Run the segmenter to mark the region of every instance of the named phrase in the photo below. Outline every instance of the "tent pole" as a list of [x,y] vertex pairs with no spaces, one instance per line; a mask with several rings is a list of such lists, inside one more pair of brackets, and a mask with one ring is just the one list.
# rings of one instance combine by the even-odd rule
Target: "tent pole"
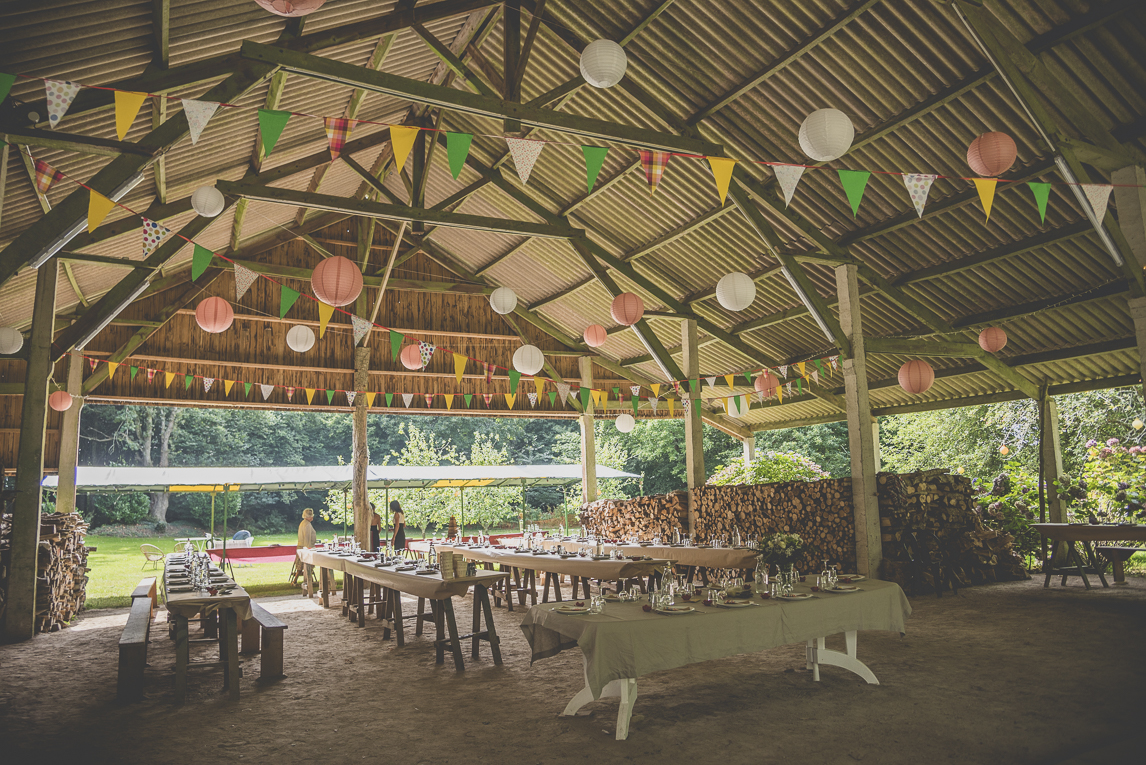
[[393,532],[391,525],[393,519],[389,509],[390,505],[389,485],[385,489],[385,511],[387,518],[386,526],[387,530],[388,540],[393,538]]
[[464,511],[464,487],[460,487],[461,517],[461,521],[459,527],[459,543],[464,535],[465,522]]

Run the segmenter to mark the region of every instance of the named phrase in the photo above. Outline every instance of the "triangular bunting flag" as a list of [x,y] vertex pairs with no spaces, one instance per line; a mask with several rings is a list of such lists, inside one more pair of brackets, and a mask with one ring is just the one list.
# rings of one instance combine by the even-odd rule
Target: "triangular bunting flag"
[[546,378],[539,376],[534,376],[533,380],[534,382],[536,392],[538,396],[542,395],[544,391],[545,382]]
[[194,376],[193,374],[187,373],[184,378],[185,384],[185,389],[189,390],[191,386]]
[[786,378],[788,369],[789,369],[789,365],[781,365],[778,370],[780,372],[780,376]]
[[173,373],[165,373],[165,387],[169,388],[173,380],[176,375]]
[[405,408],[409,408],[410,405],[413,399],[413,394],[407,393],[401,394]]
[[702,398],[697,398],[693,403],[696,415],[699,416],[702,410]]
[[582,409],[587,409],[589,401],[590,393],[590,389],[583,387],[579,387],[579,395],[582,405]]
[[308,405],[312,403],[314,395],[317,390],[316,388],[304,388]]
[[49,127],[54,130],[69,108],[82,86],[73,82],[58,80],[50,80],[44,79],[48,114]]
[[106,217],[115,206],[115,202],[95,191],[90,189],[88,212],[87,227],[88,233],[92,233]]
[[353,337],[353,341],[355,345],[359,345],[364,337],[371,331],[372,325],[369,321],[353,314],[351,318]]
[[789,206],[797,186],[806,168],[798,165],[773,165],[772,169],[780,186],[785,203],[785,207]]
[[393,406],[392,404],[394,393],[384,393],[385,398],[387,407]]
[[650,385],[653,392],[654,397],[659,397],[660,392],[662,385],[658,383],[654,383]]
[[351,132],[356,124],[355,120],[343,117],[324,117],[324,124],[328,139],[329,149],[332,160],[337,159],[348,140]]
[[776,393],[779,403],[783,404],[783,386],[776,386]]
[[332,404],[335,391],[331,389],[326,389],[325,391],[328,402],[328,406]]
[[472,405],[473,394],[467,394],[469,393],[463,395],[464,400],[467,408],[471,407]]
[[801,361],[796,364],[798,370],[801,377],[806,377],[806,362]]
[[116,90],[114,94],[116,132],[119,140],[123,142],[144,101],[147,97],[147,93]]
[[715,376],[709,376],[704,378],[710,388],[715,386],[716,378]]
[[147,374],[147,378],[149,383],[153,382],[156,374],[158,370],[149,368],[146,370]]
[[288,401],[292,401],[293,395],[295,391],[295,387],[287,386],[286,390]]
[[214,382],[214,378],[202,377],[204,389],[205,392],[209,392]]
[[587,193],[591,193],[608,152],[608,147],[585,146],[581,146],[585,161],[587,177]]
[[507,405],[508,408],[512,409],[515,403],[516,395],[507,393],[508,394],[504,394]]
[[404,336],[400,333],[390,330],[389,333],[392,356],[392,361],[397,360],[401,349],[404,338]]
[[906,173],[903,177],[906,188],[917,212],[918,217],[922,218],[929,191],[937,176],[932,174],[922,174]]
[[803,379],[796,379],[796,389],[798,394],[802,395],[803,393],[802,387]]
[[722,206],[725,205],[727,193],[732,175],[734,169],[737,161],[734,159],[708,156],[707,159],[712,170],[718,193]]
[[435,394],[424,394],[424,398],[426,403],[426,407],[429,408],[433,406],[433,399]]
[[143,255],[146,257],[152,254],[166,236],[170,234],[170,229],[147,218],[142,216]]
[[192,268],[192,277],[193,281],[197,280],[205,271],[209,266],[214,256],[213,252],[196,243],[193,247]]
[[334,312],[334,306],[328,304],[322,301],[318,301],[319,325],[319,338],[323,337],[328,323]]
[[286,286],[282,286],[280,297],[280,319],[285,317],[285,316],[298,299],[300,295],[298,291]]
[[466,356],[454,353],[453,356],[455,375],[458,384],[461,384],[468,359]]
[[419,341],[419,351],[423,369],[427,366],[433,355],[436,349],[436,346],[425,341]]
[[508,374],[510,385],[510,393],[516,394],[521,374],[513,369],[508,370]]
[[675,399],[667,399],[667,401],[669,412],[670,417],[675,416]]
[[492,382],[492,377],[494,369],[490,364],[484,364],[485,382],[488,384]]
[[527,392],[526,394],[532,408],[536,408],[537,399],[538,399],[537,393],[533,392]]
[[555,383],[557,389],[557,393],[563,406],[565,405],[570,393],[571,387],[568,383]]
[[811,373],[811,381],[818,385],[819,383],[819,372],[814,369]]
[[230,392],[234,384],[234,380],[224,380],[224,387],[225,395],[229,395]]
[[452,409],[452,405],[455,395],[456,394],[443,394],[444,399],[445,399],[448,410]]
[[641,385],[631,385],[630,388],[631,394],[634,396],[639,396],[641,391]]
[[0,73],[0,103],[2,103],[7,97],[15,81],[16,77],[14,74]]
[[639,402],[639,398],[636,394],[631,397],[631,403],[634,416],[638,413]]
[[140,369],[136,366],[130,366],[130,380],[134,381]]
[[639,150],[640,159],[650,188],[650,193],[654,193],[662,178],[672,153],[649,150]]
[[1095,214],[1096,220],[1101,223],[1104,220],[1109,200],[1113,187],[1108,184],[1080,184],[1091,207]]
[[602,406],[602,397],[604,393],[595,389],[590,391],[593,398],[595,406],[600,407]]
[[419,129],[415,127],[394,125],[389,128],[396,171],[400,173],[404,167],[409,154],[419,133]]
[[244,396],[249,398],[251,391],[253,387],[253,384],[248,382],[249,383],[244,383]]
[[1046,212],[1051,188],[1051,183],[1029,182],[1028,185],[1034,197],[1040,216],[1041,223],[1045,223]]
[[290,117],[290,112],[278,110],[258,109],[258,116],[263,157],[270,156]]
[[723,376],[728,387],[733,389],[734,385],[734,374],[728,374]]
[[493,394],[487,393],[481,395],[484,401],[485,405],[487,409],[489,408],[491,403]]
[[238,302],[243,297],[250,287],[259,276],[256,272],[240,264],[235,263],[234,268],[235,292],[235,301]]
[[268,400],[270,396],[274,389],[273,385],[260,384],[259,386],[261,394],[264,400]]
[[985,212],[985,221],[989,219],[997,183],[996,179],[975,178],[973,181],[976,187],[981,202]]
[[837,173],[853,212],[853,218],[857,215],[867,182],[870,176],[870,172],[839,169]]
[[545,145],[545,141],[541,141],[504,137],[513,158],[515,168],[522,183],[526,184],[536,161]]
[[107,362],[108,372],[108,379],[110,380],[114,378],[115,371],[117,370],[120,364],[119,363],[111,362]]
[[659,398],[655,396],[649,399],[650,406],[653,413],[656,413],[659,403]]
[[195,145],[210,119],[219,107],[219,103],[189,99],[183,99],[181,103],[188,122],[191,142]]
[[[377,394],[376,392],[365,392],[367,408],[372,408]],[[389,405],[389,400],[386,404]],[[388,394],[391,396],[393,394]]]
[[48,163],[41,160],[36,160],[34,165],[35,171],[35,185],[37,190],[42,194],[46,194],[49,189],[54,182],[63,178],[63,173],[51,167]]
[[448,162],[453,179],[458,179],[467,159],[472,141],[473,135],[468,133],[447,132],[446,137]]

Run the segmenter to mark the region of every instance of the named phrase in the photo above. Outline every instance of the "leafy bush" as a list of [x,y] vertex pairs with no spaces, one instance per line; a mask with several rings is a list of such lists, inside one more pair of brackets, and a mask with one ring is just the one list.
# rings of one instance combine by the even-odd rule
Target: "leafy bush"
[[1109,438],[1103,446],[1093,439],[1087,442],[1087,456],[1077,481],[1068,475],[1062,476],[1057,486],[1060,498],[1067,506],[1074,520],[1087,520],[1091,514],[1103,523],[1118,523],[1146,517],[1146,448],[1135,445],[1128,448],[1117,438]]
[[135,524],[147,518],[150,512],[150,495],[141,493],[131,493],[129,494],[90,494],[86,502],[80,502],[78,505],[87,521],[94,527],[116,524]]
[[760,455],[747,465],[742,458],[734,459],[729,465],[719,467],[706,483],[710,485],[733,485],[799,481],[816,481],[831,478],[830,474],[808,457],[792,452],[782,453],[770,451]]
[[1011,461],[1005,464],[1008,472],[1001,473],[995,480],[993,486],[983,496],[977,505],[986,527],[1014,535],[1014,549],[1024,556],[1033,555],[1041,546],[1041,536],[1030,524],[1038,521],[1039,500],[1037,475],[1031,475],[1019,461]]

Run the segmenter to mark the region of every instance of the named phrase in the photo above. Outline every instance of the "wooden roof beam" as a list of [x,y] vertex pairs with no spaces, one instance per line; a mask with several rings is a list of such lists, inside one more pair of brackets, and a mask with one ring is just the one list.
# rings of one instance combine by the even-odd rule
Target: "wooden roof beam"
[[[498,93],[489,85],[446,45],[439,40],[421,24],[416,24],[411,28],[423,41],[427,46],[472,92],[495,98],[499,97]],[[365,93],[370,91],[366,88],[358,88]]]
[[152,0],[152,19],[151,23],[155,50],[153,60],[156,65],[162,69],[167,69],[169,62],[170,21],[170,0]]

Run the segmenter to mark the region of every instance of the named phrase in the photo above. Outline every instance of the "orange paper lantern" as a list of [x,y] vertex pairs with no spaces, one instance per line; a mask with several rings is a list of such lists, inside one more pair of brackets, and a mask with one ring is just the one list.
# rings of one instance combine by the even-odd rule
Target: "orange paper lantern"
[[917,395],[926,392],[932,385],[934,381],[934,372],[930,365],[921,360],[913,360],[903,364],[898,373],[898,381],[900,386],[909,393]]
[[401,363],[409,370],[417,370],[423,367],[420,350],[418,344],[411,344],[403,347],[400,354]]
[[232,307],[225,299],[216,296],[208,298],[199,303],[196,309],[196,320],[201,329],[209,333],[221,333],[230,328],[233,322],[234,315]]
[[68,392],[60,390],[51,394],[48,399],[48,404],[53,410],[61,412],[68,410],[73,405],[73,398]]
[[994,177],[1000,175],[1010,169],[1017,157],[1017,151],[1015,143],[1009,135],[999,132],[987,132],[974,139],[970,145],[967,154],[967,161],[972,170],[981,176],[988,177]]
[[611,316],[617,323],[629,326],[636,324],[642,318],[644,310],[643,302],[639,296],[633,293],[626,292],[619,295],[613,300],[611,307]]
[[778,379],[770,373],[765,371],[756,378],[754,383],[754,387],[757,392],[763,393],[765,397],[769,397],[773,395],[779,385]]
[[312,272],[311,285],[313,292],[318,299],[332,306],[343,306],[355,301],[362,291],[363,285],[362,273],[354,262],[342,256],[334,256],[319,263]]
[[585,330],[583,336],[585,342],[589,347],[596,348],[601,346],[607,341],[607,331],[602,325],[596,324],[591,324]]
[[996,353],[1006,346],[1008,339],[1006,333],[1002,329],[995,327],[987,327],[979,334],[978,341],[981,348],[990,353]]

